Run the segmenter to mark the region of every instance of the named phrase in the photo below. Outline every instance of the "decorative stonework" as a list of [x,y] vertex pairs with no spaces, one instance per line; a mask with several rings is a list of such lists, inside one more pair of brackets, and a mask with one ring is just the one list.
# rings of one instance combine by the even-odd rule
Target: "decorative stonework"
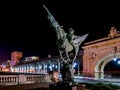
[[[105,59],[105,61],[99,61],[101,60],[105,57],[110,55],[111,59],[113,58],[115,51],[115,46],[116,48],[116,53],[120,53],[120,35],[118,31],[113,27],[112,26],[109,36],[101,39],[96,40],[86,43],[85,44],[82,48],[84,49],[83,60],[83,73],[85,76],[89,76],[96,77],[96,75],[101,78],[102,77],[103,79],[104,74],[103,76],[103,72],[101,68],[102,67],[104,66],[101,66],[106,64],[103,64],[107,62],[108,64],[108,60]],[[98,67],[96,71],[95,70],[96,65]],[[100,74],[100,76],[98,75]],[[97,70],[97,73],[96,72]],[[99,71],[99,74],[98,73]]]
[[118,31],[117,30],[115,27],[111,27],[110,31],[111,32],[107,35],[112,38],[119,36],[120,32]]

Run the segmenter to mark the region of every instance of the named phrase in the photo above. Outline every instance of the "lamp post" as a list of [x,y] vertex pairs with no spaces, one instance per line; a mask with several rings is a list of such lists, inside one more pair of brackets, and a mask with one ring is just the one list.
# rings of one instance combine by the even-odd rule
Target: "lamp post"
[[78,61],[78,76],[80,75],[79,68],[80,70],[80,65],[79,67],[80,63]]

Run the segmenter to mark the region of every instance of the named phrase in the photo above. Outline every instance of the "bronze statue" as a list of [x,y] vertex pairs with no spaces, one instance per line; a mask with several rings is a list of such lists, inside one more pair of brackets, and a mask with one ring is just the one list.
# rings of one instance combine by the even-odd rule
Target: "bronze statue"
[[62,60],[63,60],[64,64],[63,62],[63,70],[61,71],[62,75],[63,82],[64,81],[73,81],[74,72],[73,67],[74,60],[76,59],[77,53],[78,53],[80,44],[87,38],[88,34],[87,34],[80,36],[75,35],[74,32],[75,32],[73,28],[70,28],[69,31],[68,35],[64,30],[62,25],[61,27],[58,22],[57,22],[53,16],[45,6],[44,4],[43,6],[46,10],[48,14],[48,18],[50,22],[56,33],[57,37],[56,43],[59,50],[60,55]]

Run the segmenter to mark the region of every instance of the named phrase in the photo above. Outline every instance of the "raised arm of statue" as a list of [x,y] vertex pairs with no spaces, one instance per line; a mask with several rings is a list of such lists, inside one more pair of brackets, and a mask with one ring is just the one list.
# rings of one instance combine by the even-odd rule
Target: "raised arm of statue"
[[62,39],[63,40],[66,36],[66,34],[64,30],[63,31],[63,26],[59,25],[59,24],[53,16],[46,7],[44,4],[43,6],[47,12],[48,14],[48,19],[50,22],[55,31],[57,35],[57,38],[58,40]]
[[43,5],[43,6],[47,12],[48,14],[48,18],[53,27],[57,30],[57,27],[60,26],[58,22],[57,22],[53,16],[49,11],[45,5]]

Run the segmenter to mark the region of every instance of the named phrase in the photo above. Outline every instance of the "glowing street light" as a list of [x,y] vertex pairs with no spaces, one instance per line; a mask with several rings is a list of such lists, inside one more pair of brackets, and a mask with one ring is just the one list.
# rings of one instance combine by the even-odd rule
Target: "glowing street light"
[[39,65],[39,69],[42,69],[41,65],[40,67]]
[[56,65],[53,64],[52,66],[54,67]]
[[55,67],[57,68],[59,66],[56,65]]
[[113,60],[116,61],[117,59],[115,56]]
[[74,68],[77,64],[78,63],[74,63]]
[[118,64],[120,64],[120,61],[118,61]]

